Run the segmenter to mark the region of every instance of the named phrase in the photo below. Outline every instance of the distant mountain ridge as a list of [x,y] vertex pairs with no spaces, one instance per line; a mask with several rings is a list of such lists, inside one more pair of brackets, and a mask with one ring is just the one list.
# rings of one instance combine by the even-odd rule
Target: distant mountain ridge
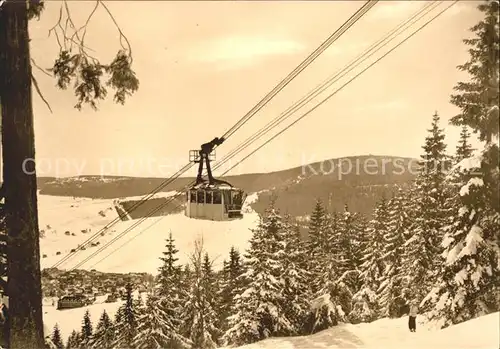
[[[259,193],[259,198],[252,206],[259,214],[265,210],[272,196],[276,196],[276,203],[282,212],[295,216],[304,216],[309,214],[317,197],[321,198],[329,210],[343,210],[346,203],[352,211],[370,214],[376,202],[383,194],[389,197],[397,186],[405,186],[415,177],[417,166],[417,159],[399,157],[367,155],[330,159],[284,170],[267,173],[256,173],[231,176],[221,178],[249,193]],[[38,186],[41,194],[46,195],[82,197],[97,199],[108,199],[147,195],[164,182],[165,178],[152,178],[109,176],[81,176],[79,177],[58,178],[42,177],[38,178]],[[180,190],[193,181],[194,177],[181,177],[161,190],[163,192]]]

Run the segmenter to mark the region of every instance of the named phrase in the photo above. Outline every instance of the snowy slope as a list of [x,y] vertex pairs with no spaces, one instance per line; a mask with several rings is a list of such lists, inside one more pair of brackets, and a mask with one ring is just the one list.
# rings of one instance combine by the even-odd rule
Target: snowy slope
[[441,330],[433,330],[421,324],[417,328],[417,333],[409,333],[407,326],[407,317],[396,319],[383,319],[367,324],[363,323],[358,325],[344,324],[309,336],[285,338],[273,338],[239,348],[244,349],[312,349],[321,348],[336,349],[353,348],[376,349],[494,349],[499,348],[499,312],[485,316]]
[[[257,198],[250,194],[245,203],[243,219],[224,222],[218,222],[186,218],[183,213],[147,219],[80,267],[80,269],[95,269],[105,272],[145,272],[156,273],[160,262],[159,258],[164,250],[165,240],[171,231],[175,240],[181,263],[186,263],[197,239],[202,238],[205,249],[212,258],[216,258],[216,266],[221,264],[227,256],[232,245],[241,250],[246,249],[251,233],[249,229],[255,227],[259,216],[247,206]],[[83,251],[77,247],[107,225],[117,217],[112,200],[97,200],[78,198],[38,195],[40,228],[45,235],[40,241],[42,258],[41,268],[51,267],[74,249],[78,251],[59,268],[67,269],[75,266],[130,227],[140,220],[120,221],[107,229],[93,242],[100,244],[96,246],[86,245]],[[144,230],[153,224],[150,229]]]
[[[308,336],[284,338],[273,338],[239,348],[244,349],[314,349],[318,348],[339,349],[351,348],[376,349],[499,349],[499,319],[500,313],[495,313],[441,330],[431,329],[420,323],[416,333],[410,333],[407,328],[407,316],[400,319],[383,319],[367,324],[363,323],[357,325],[345,324]],[[113,318],[122,301],[117,303],[97,304],[86,307],[59,311],[50,306],[44,306],[44,325],[48,336],[57,322],[64,339],[66,339],[73,329],[80,330],[82,317],[87,309],[95,326],[104,309]]]
[[43,306],[43,316],[45,336],[51,335],[56,322],[58,326],[64,341],[66,341],[73,330],[80,331],[81,329],[83,316],[88,309],[89,311],[92,322],[95,327],[104,309],[113,320],[118,309],[123,303],[123,301],[113,303],[96,304],[86,307],[64,310],[58,310],[52,306]]

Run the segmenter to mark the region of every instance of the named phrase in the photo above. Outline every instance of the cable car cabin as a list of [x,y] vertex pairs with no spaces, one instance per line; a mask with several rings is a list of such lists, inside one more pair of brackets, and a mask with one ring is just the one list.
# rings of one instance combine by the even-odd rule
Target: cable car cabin
[[[189,155],[190,161],[199,164],[196,182],[187,192],[186,215],[191,218],[196,218],[209,220],[220,221],[242,218],[242,207],[245,197],[243,190],[235,188],[230,184],[222,180],[218,180],[213,177],[210,164],[215,158],[214,148],[224,142],[224,138],[216,138],[211,141],[201,145],[200,150],[191,150]],[[204,162],[205,162],[208,180],[202,178]]]
[[57,308],[58,310],[63,309],[67,309],[83,307],[88,305],[92,303],[91,302],[86,296],[82,295],[67,295],[69,296],[64,296],[59,299],[57,303]]
[[242,207],[245,197],[243,190],[227,186],[194,186],[187,191],[186,216],[191,218],[208,219],[206,220],[222,221],[242,218]]

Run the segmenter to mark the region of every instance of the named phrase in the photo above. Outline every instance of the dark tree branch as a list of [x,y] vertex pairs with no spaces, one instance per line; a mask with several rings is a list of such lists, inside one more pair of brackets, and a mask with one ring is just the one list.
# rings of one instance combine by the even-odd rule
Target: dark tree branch
[[45,104],[51,113],[53,113],[49,103],[48,102],[44,97],[40,89],[37,81],[32,72],[31,74],[31,78],[34,86],[37,93]]
[[[58,87],[65,90],[73,81],[77,102],[75,108],[80,110],[84,104],[90,105],[93,109],[97,109],[98,102],[105,99],[107,95],[106,85],[115,90],[113,98],[116,103],[124,104],[126,97],[131,95],[138,90],[139,82],[131,66],[133,61],[130,43],[109,9],[101,0],[96,0],[95,5],[83,25],[78,29],[72,18],[68,0],[64,0],[60,8],[58,20],[49,31],[49,35],[54,32],[60,51],[51,72],[56,76]],[[108,64],[104,64],[90,54],[91,49],[85,46],[85,40],[88,26],[100,6],[106,11],[119,33],[119,40],[121,48],[112,62]],[[109,79],[104,82],[105,76]]]
[[47,70],[40,67],[32,57],[31,60],[32,65],[46,75],[52,78],[52,76]]

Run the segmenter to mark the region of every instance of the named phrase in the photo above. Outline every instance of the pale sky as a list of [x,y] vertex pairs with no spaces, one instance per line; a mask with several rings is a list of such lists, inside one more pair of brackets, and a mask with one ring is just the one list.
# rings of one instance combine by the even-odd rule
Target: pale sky
[[[57,90],[54,80],[35,69],[34,73],[53,110],[52,114],[34,93],[36,148],[39,176],[93,174],[167,177],[188,162],[188,151],[222,134],[235,123],[361,6],[364,2],[310,1],[238,2],[112,1],[107,4],[132,45],[135,70],[140,81],[140,90],[122,106],[113,104],[111,98],[101,104],[98,113],[87,107],[81,113],[72,107],[77,102],[72,92]],[[300,122],[232,171],[231,174],[274,171],[324,159],[365,154],[418,157],[434,112],[438,111],[446,131],[450,150],[454,150],[460,129],[446,125],[448,120],[458,112],[448,101],[455,82],[466,77],[455,68],[467,60],[467,49],[461,40],[470,36],[468,29],[478,21],[481,15],[475,8],[476,2],[461,2],[447,12]],[[217,159],[227,153],[328,77],[343,67],[386,33],[427,3],[423,1],[400,2],[393,1],[379,3],[293,81],[270,103],[217,149]],[[37,65],[51,67],[58,51],[55,37],[47,37],[49,28],[56,23],[61,2],[49,1],[40,21],[31,23],[31,53]],[[85,44],[105,63],[119,47],[117,30],[102,7],[90,23]],[[69,2],[74,22],[83,24],[95,2]],[[313,106],[309,105],[235,158],[233,163]],[[407,35],[408,31],[353,72],[352,76]]]

